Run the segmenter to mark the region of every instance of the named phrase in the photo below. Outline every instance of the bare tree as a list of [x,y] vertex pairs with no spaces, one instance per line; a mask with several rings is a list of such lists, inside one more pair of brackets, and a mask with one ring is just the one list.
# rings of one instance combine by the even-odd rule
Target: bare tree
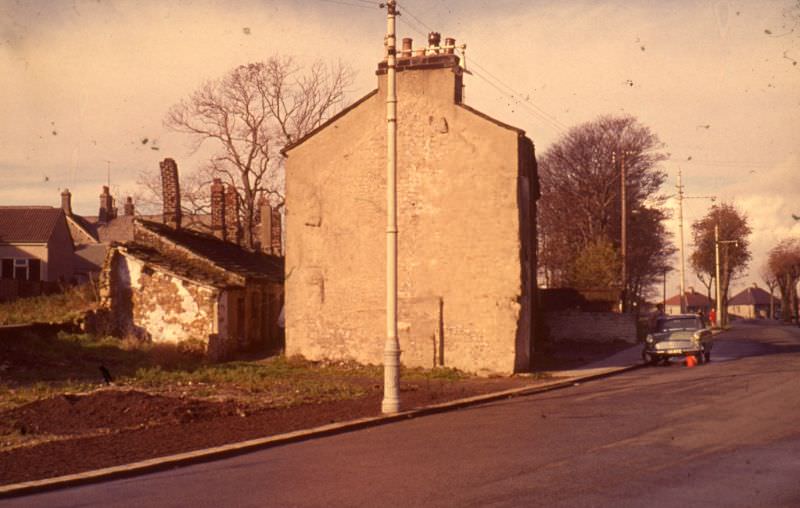
[[[201,217],[210,213],[210,191],[209,187],[212,177],[207,167],[202,167],[195,171],[181,175],[181,205],[183,217],[183,224],[189,227],[200,230],[206,229],[210,232],[208,221],[201,221]],[[137,204],[136,212],[140,215],[156,215],[161,213],[163,202],[160,172],[156,170],[139,172],[136,182],[139,190],[135,193],[134,197]]]
[[720,246],[720,277],[719,284],[721,296],[723,315],[717,317],[720,323],[727,323],[727,305],[730,283],[736,277],[744,273],[751,258],[749,246],[749,236],[751,232],[746,215],[738,210],[733,204],[723,203],[712,206],[706,215],[692,224],[692,233],[695,249],[690,258],[690,262],[696,273],[701,274],[709,281],[716,276],[716,263],[715,226],[719,226],[719,239],[726,242],[733,241],[737,243],[725,243]]
[[769,319],[774,319],[775,315],[774,308],[774,290],[779,287],[778,279],[770,267],[769,263],[767,262],[759,269],[759,275],[769,290],[770,294],[770,308]]
[[770,251],[768,261],[770,271],[775,275],[781,294],[781,313],[783,321],[790,322],[793,316],[800,324],[800,318],[798,314],[798,299],[797,286],[800,279],[800,239],[793,238],[782,241]]
[[[656,166],[667,157],[661,150],[663,145],[655,134],[631,116],[605,116],[573,128],[560,140],[547,150],[539,160],[539,171],[542,195],[539,205],[538,231],[540,239],[539,262],[550,285],[565,286],[591,283],[583,276],[579,282],[571,276],[584,271],[575,268],[575,263],[594,249],[593,245],[607,241],[619,254],[621,242],[621,204],[620,165],[624,162],[626,170],[626,194],[628,238],[635,238],[637,242],[630,242],[628,250],[628,280],[623,283],[633,297],[643,297],[650,286],[662,278],[673,250],[663,223],[666,213],[663,208],[664,197],[657,194],[667,175]],[[613,282],[606,277],[598,277],[597,284],[623,286],[620,273]]]
[[[276,206],[282,206],[284,198],[284,160],[280,150],[307,134],[340,109],[344,105],[346,89],[352,82],[353,72],[345,65],[316,62],[305,71],[289,57],[273,57],[266,61],[238,66],[219,79],[208,81],[188,97],[172,107],[165,118],[165,125],[172,130],[188,134],[192,138],[194,151],[209,142],[219,151],[192,178],[182,182],[182,196],[186,196],[185,207],[191,212],[202,212],[208,210],[209,196],[208,186],[215,176],[236,188],[242,204],[241,217],[244,230],[244,241],[247,246],[253,246],[254,226],[257,222],[259,201],[263,196]],[[139,182],[150,191],[158,189],[151,176],[143,175]],[[152,192],[153,200],[158,200],[159,192]]]

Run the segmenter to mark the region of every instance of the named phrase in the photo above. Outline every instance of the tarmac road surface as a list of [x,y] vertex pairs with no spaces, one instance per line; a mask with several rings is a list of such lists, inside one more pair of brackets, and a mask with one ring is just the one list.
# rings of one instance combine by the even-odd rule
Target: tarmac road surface
[[739,324],[718,338],[710,363],[689,369],[676,361],[668,366],[649,367],[563,389],[410,420],[256,452],[223,460],[130,478],[0,501],[0,506],[60,507],[95,506],[109,507],[212,506],[623,506],[726,506],[800,507],[800,328],[763,324]]

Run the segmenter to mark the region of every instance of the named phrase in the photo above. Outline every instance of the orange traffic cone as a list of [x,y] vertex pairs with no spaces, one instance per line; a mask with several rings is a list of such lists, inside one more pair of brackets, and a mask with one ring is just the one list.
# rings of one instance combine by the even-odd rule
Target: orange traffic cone
[[694,355],[687,355],[686,358],[686,367],[690,368],[696,366],[697,364],[697,360]]

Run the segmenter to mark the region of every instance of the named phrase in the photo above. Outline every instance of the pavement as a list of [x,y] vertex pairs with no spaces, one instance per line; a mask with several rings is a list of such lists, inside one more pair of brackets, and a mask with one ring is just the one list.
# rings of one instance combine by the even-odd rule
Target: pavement
[[318,427],[178,454],[160,457],[132,463],[57,477],[0,486],[0,498],[20,496],[62,488],[126,477],[208,461],[301,441],[348,432],[418,417],[445,412],[504,399],[535,394],[568,387],[635,369],[645,365],[641,357],[642,345],[636,344],[611,356],[575,369],[546,371],[555,379],[528,387],[517,388],[441,403],[388,415],[362,418]]

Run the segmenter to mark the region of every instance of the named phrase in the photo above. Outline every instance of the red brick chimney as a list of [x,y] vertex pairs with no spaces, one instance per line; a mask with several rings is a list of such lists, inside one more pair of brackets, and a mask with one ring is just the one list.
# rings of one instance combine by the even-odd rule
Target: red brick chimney
[[61,204],[62,208],[66,215],[71,216],[73,213],[71,207],[71,194],[68,189],[64,189],[61,193]]
[[239,216],[239,197],[237,191],[232,185],[228,185],[225,190],[225,197],[224,214],[226,237],[227,240],[237,244],[241,244],[242,235]]
[[214,178],[211,187],[211,222],[212,234],[219,239],[226,241],[227,237],[225,214],[225,189],[220,178]]
[[128,196],[124,204],[124,215],[127,216],[132,216],[134,215],[135,207],[133,202],[132,197]]
[[162,183],[163,215],[163,220],[164,224],[174,229],[180,229],[181,225],[181,218],[180,193],[177,163],[172,158],[165,158],[160,164]]
[[114,219],[116,215],[114,208],[114,204],[112,196],[110,194],[108,186],[102,186],[102,192],[100,196],[100,204],[98,216],[98,220],[101,222],[108,222]]

